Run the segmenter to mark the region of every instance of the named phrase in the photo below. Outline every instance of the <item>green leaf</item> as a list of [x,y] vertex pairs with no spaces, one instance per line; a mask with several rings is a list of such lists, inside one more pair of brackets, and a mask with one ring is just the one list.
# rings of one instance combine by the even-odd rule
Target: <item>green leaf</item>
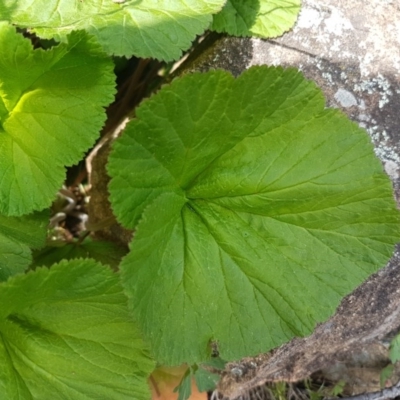
[[212,21],[212,14],[220,11],[226,0],[126,0],[122,3],[118,3],[111,0],[88,0],[80,1],[60,0],[52,0],[47,2],[45,7],[40,3],[36,3],[29,0],[20,0],[8,8],[2,1],[0,4],[0,13],[2,17],[19,26],[32,29],[39,37],[62,39],[73,30],[83,29],[97,37],[106,52],[110,54],[129,57],[133,55],[144,58],[150,57],[168,61],[178,59],[184,50],[188,49],[196,36],[204,32],[209,26]]
[[188,368],[183,377],[179,385],[174,389],[174,393],[178,391],[178,400],[186,400],[190,398],[191,394],[192,376],[192,372],[191,368]]
[[343,394],[344,389],[346,385],[346,381],[341,379],[335,385],[330,391],[330,395],[336,397]]
[[61,44],[47,51],[41,49],[33,50],[31,43],[6,23],[0,23],[0,99],[0,149],[0,213],[13,216],[25,214],[48,207],[65,178],[64,166],[72,165],[79,161],[86,150],[93,145],[106,118],[104,107],[112,101],[115,89],[112,61],[105,56],[97,43],[83,32],[72,33],[68,38],[68,44]]
[[373,272],[385,265],[399,239],[399,216],[393,197],[391,184],[374,152],[367,134],[338,111],[325,109],[322,93],[296,71],[256,66],[235,79],[224,71],[190,75],[177,80],[141,105],[120,139],[115,142],[108,168],[112,180],[109,187],[113,209],[120,222],[136,231],[130,252],[121,263],[122,278],[132,309],[144,332],[151,341],[156,358],[164,364],[199,363],[209,356],[209,342],[217,340],[220,357],[227,360],[267,351],[292,338],[310,333],[316,323],[329,317],[344,296]]
[[389,381],[393,375],[395,368],[396,367],[392,364],[389,364],[381,370],[380,377],[380,385],[381,389],[383,389],[387,387],[387,381]]
[[280,36],[294,25],[300,10],[301,0],[228,0],[222,11],[214,16],[212,29],[218,32],[224,32],[232,35],[245,37],[252,36],[256,36],[264,38],[268,38]]
[[30,248],[37,248],[44,245],[46,236],[48,221],[48,212],[41,212],[30,215],[21,217],[6,217],[0,214],[0,281],[8,280],[6,279],[15,274],[23,272],[27,268],[30,263],[32,258]]
[[219,374],[213,373],[203,367],[204,365],[220,370],[224,369],[226,362],[218,358],[211,358],[207,363],[203,364],[195,371],[194,375],[197,387],[200,392],[210,391],[214,391],[221,377]]
[[390,359],[393,364],[399,361],[400,361],[400,335],[398,335],[391,341],[390,346],[390,350],[389,355]]
[[115,269],[117,268],[123,256],[127,253],[126,249],[112,242],[91,240],[88,236],[81,244],[78,239],[70,243],[63,242],[47,246],[39,250],[33,252],[33,263],[31,264],[31,268],[35,268],[39,266],[49,266],[62,260],[70,260],[78,258],[91,258],[105,265],[108,265]]
[[0,349],[2,361],[0,368],[0,391],[4,400],[25,399],[61,400],[68,399],[148,399],[150,395],[147,379],[154,366],[133,322],[128,313],[126,302],[117,274],[91,260],[76,260],[58,264],[50,269],[44,268],[11,278],[0,286],[0,301],[2,305],[0,315]]

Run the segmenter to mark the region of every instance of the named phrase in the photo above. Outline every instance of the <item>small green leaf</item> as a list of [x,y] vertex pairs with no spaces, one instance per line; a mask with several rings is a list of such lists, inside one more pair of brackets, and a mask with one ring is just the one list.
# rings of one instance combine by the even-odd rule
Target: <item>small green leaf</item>
[[296,71],[256,66],[235,79],[229,74],[221,71],[186,76],[165,87],[136,110],[137,115],[114,145],[108,169],[112,179],[109,188],[113,208],[118,219],[127,227],[136,229],[130,252],[121,263],[122,280],[134,314],[151,343],[157,358],[162,364],[200,363],[210,356],[209,342],[217,341],[220,357],[229,360],[267,351],[292,338],[310,333],[316,323],[329,317],[344,296],[373,272],[385,265],[399,239],[399,213],[394,202],[391,184],[374,152],[367,134],[338,111],[325,109],[322,93]]
[[2,2],[0,6],[0,13],[3,19],[22,27],[30,28],[41,37],[49,38],[64,39],[71,31],[83,29],[96,37],[108,54],[129,57],[133,55],[144,58],[155,58],[168,61],[178,59],[184,50],[188,49],[196,36],[204,32],[209,26],[212,20],[212,14],[221,10],[226,0],[126,0],[120,3],[109,0],[84,0],[80,1],[60,0],[48,0],[45,5],[27,0],[18,0],[12,7],[8,7]]
[[104,109],[112,100],[115,89],[112,61],[104,55],[97,43],[83,32],[74,32],[68,38],[68,44],[61,44],[49,50],[33,49],[30,41],[16,32],[15,28],[3,22],[0,26],[0,88],[0,119],[0,213],[13,216],[25,214],[48,207],[65,178],[65,167],[78,162],[85,151],[91,147],[98,136],[106,117]]
[[400,360],[400,335],[397,335],[391,342],[390,346],[390,350],[389,355],[390,359],[393,364]]
[[6,217],[0,214],[0,281],[7,280],[8,277],[24,271],[30,263],[32,258],[30,249],[40,247],[44,245],[46,236],[48,221],[48,212],[41,212],[26,216],[18,217]]
[[190,368],[188,368],[188,369],[185,373],[179,385],[174,389],[174,393],[178,391],[178,400],[186,400],[190,398],[191,394],[192,376],[192,372]]
[[61,243],[55,246],[50,245],[33,252],[33,263],[31,264],[31,268],[35,268],[39,266],[49,266],[62,260],[70,260],[78,258],[91,258],[105,265],[108,265],[116,269],[120,262],[122,257],[128,253],[126,249],[114,243],[103,241],[94,241],[87,237],[81,244],[78,240],[76,240],[70,243]]
[[150,395],[147,379],[154,366],[134,324],[129,316],[124,295],[117,274],[91,260],[76,260],[57,264],[50,269],[40,268],[25,275],[14,276],[0,286],[0,301],[2,305],[0,313],[0,350],[2,361],[0,368],[0,391],[4,400],[24,399],[41,399],[45,400],[78,399],[148,399]]
[[195,371],[194,376],[196,383],[199,392],[208,392],[213,391],[216,387],[218,382],[221,378],[221,376],[213,373],[202,367],[206,366],[211,367],[222,370],[225,366],[226,362],[218,358],[211,358],[210,360],[203,364]]
[[346,381],[343,380],[339,380],[331,390],[331,392],[330,390],[331,395],[336,397],[344,393],[343,392],[343,391],[346,385]]
[[385,367],[382,370],[380,374],[380,386],[382,389],[386,387],[387,381],[393,376],[394,368],[395,368],[393,364],[390,364]]
[[246,37],[251,36],[256,36],[266,38],[276,37],[281,35],[293,26],[300,10],[301,0],[228,0],[222,11],[214,16],[212,29],[218,32],[225,32],[231,35]]

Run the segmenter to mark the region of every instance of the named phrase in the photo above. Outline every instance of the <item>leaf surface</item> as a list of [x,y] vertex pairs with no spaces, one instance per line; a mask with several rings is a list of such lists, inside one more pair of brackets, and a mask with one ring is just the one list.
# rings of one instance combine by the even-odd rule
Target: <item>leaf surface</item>
[[393,338],[390,344],[389,355],[391,362],[394,364],[399,361],[400,361],[400,335],[398,335]]
[[278,37],[293,26],[299,13],[301,4],[300,0],[228,0],[222,11],[214,16],[212,29],[218,32],[224,32],[232,35],[245,37],[252,36],[256,36],[264,38]]
[[30,263],[32,258],[30,249],[40,247],[44,245],[46,236],[48,220],[48,212],[41,212],[30,215],[19,217],[6,217],[0,214],[0,281],[5,281],[9,277],[15,274],[23,272],[27,268]]
[[70,399],[149,399],[147,379],[154,366],[133,322],[130,318],[118,275],[91,260],[76,260],[58,264],[50,269],[40,268],[33,272],[11,278],[0,286],[0,301],[2,305],[0,316],[0,349],[2,361],[0,368],[0,389],[3,399],[41,399],[45,400]]
[[33,50],[31,43],[6,23],[0,23],[0,103],[0,213],[13,216],[25,214],[48,207],[65,178],[65,167],[78,162],[85,151],[93,145],[105,120],[104,108],[112,101],[115,88],[112,61],[107,58],[93,38],[89,38],[84,32],[74,32],[68,38],[68,43],[61,44],[47,51],[41,49]]
[[63,242],[56,245],[50,245],[33,252],[33,262],[30,267],[34,268],[41,266],[49,266],[62,260],[70,260],[78,258],[91,258],[105,265],[109,265],[113,268],[117,269],[122,257],[127,253],[126,249],[112,242],[92,240],[88,237],[81,243],[77,240],[70,243]]
[[194,376],[196,382],[196,386],[197,386],[200,392],[211,392],[215,390],[220,379],[220,375],[216,373],[211,372],[203,367],[212,367],[214,371],[218,370],[222,371],[224,369],[226,362],[217,357],[212,357],[207,363],[203,364],[195,371]]
[[19,26],[31,28],[41,37],[63,39],[73,30],[83,29],[97,37],[106,52],[110,54],[129,57],[133,55],[144,58],[155,58],[168,61],[180,58],[183,50],[188,49],[196,36],[204,32],[209,26],[212,21],[212,15],[221,9],[226,0],[128,0],[118,3],[111,0],[88,0],[80,1],[60,0],[49,0],[44,8],[42,4],[26,0],[20,0],[8,8],[2,1],[0,4],[0,13],[2,17]]
[[116,215],[125,226],[136,229],[130,252],[121,262],[122,279],[133,310],[145,333],[149,337],[158,360],[166,364],[197,363],[208,359],[210,341],[216,341],[222,358],[228,360],[267,351],[296,336],[305,335],[334,311],[340,300],[369,275],[385,264],[399,238],[399,215],[394,202],[391,185],[374,153],[367,134],[337,111],[324,109],[324,100],[320,90],[296,71],[277,68],[256,67],[249,70],[236,79],[222,71],[191,75],[175,81],[139,107],[137,115],[114,145],[109,164],[111,201]]

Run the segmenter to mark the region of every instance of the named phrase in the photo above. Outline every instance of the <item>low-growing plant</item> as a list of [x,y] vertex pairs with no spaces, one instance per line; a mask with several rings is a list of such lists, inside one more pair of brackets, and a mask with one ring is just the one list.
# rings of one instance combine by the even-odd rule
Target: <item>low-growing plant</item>
[[398,334],[390,341],[389,352],[389,361],[388,365],[383,368],[380,374],[380,385],[382,389],[385,388],[388,382],[391,382],[391,377],[392,379],[396,368],[396,364],[400,361],[400,335]]
[[[1,342],[0,390],[3,399],[148,399],[147,379],[156,365],[190,365],[181,388],[188,393],[192,374],[208,390],[211,377],[202,375],[198,366],[210,360],[214,350],[224,361],[265,352],[297,336],[305,335],[332,313],[344,295],[385,264],[399,238],[399,218],[388,177],[383,172],[366,133],[338,111],[326,109],[322,92],[295,70],[276,67],[253,67],[235,79],[226,71],[189,74],[173,81],[142,102],[113,147],[107,168],[111,179],[109,187],[111,206],[119,223],[135,232],[127,255],[120,260],[122,253],[110,243],[100,243],[81,237],[72,252],[64,248],[40,251],[32,261],[31,249],[45,246],[50,206],[65,179],[65,168],[77,163],[93,147],[106,118],[105,110],[116,94],[113,55],[151,57],[167,61],[176,59],[205,28],[241,35],[277,36],[292,26],[300,6],[298,0],[200,0],[178,1],[156,0],[97,1],[49,1],[45,6],[23,0],[0,3],[0,114],[0,254]],[[23,36],[13,25],[54,41],[35,49],[31,40]]]

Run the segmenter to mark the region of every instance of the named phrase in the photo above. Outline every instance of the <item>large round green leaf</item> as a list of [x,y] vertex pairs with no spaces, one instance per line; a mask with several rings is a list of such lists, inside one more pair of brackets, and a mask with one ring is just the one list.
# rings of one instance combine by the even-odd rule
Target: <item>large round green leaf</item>
[[297,335],[305,335],[334,311],[341,299],[370,274],[386,264],[399,237],[399,216],[393,197],[391,184],[374,152],[367,134],[338,111],[325,109],[322,93],[295,70],[260,67],[248,70],[237,79],[222,71],[187,76],[165,87],[137,110],[137,117],[115,143],[109,165],[111,202],[120,222],[136,230],[130,253],[121,261],[122,279],[134,313],[151,342],[158,359],[164,363],[199,362],[209,355],[208,342],[217,341],[222,359],[233,359],[271,349]]
[[83,32],[74,32],[67,39],[68,43],[64,43],[45,51],[41,49],[34,50],[30,41],[16,32],[15,28],[3,22],[0,27],[0,213],[7,215],[21,215],[48,207],[65,179],[65,167],[77,163],[96,140],[106,117],[104,108],[112,101],[115,90],[115,79],[113,73],[113,63],[102,51],[97,42]]
[[7,282],[0,284],[0,302],[2,306],[0,313],[0,352],[2,361],[0,365],[0,391],[2,400],[59,400],[72,399],[77,400],[98,399],[117,400],[140,399],[147,400],[150,396],[147,380],[154,365],[135,325],[128,312],[127,301],[120,284],[118,275],[93,261],[82,259],[58,264],[50,269],[40,268],[27,274],[10,278]]
[[47,211],[19,217],[6,217],[0,214],[0,281],[4,281],[11,276],[24,271],[32,261],[31,248],[36,248],[44,246],[46,237],[49,216]]
[[4,2],[0,2],[0,14],[4,20],[8,20],[18,26],[30,28],[41,37],[63,39],[72,31],[82,29],[97,37],[103,48],[109,54],[129,57],[133,55],[144,58],[150,57],[165,60],[179,59],[183,50],[188,49],[196,36],[204,32],[209,26],[212,21],[212,14],[221,10],[226,0],[127,0],[123,1],[103,0],[48,0],[45,4],[28,0],[18,0],[8,7]]

